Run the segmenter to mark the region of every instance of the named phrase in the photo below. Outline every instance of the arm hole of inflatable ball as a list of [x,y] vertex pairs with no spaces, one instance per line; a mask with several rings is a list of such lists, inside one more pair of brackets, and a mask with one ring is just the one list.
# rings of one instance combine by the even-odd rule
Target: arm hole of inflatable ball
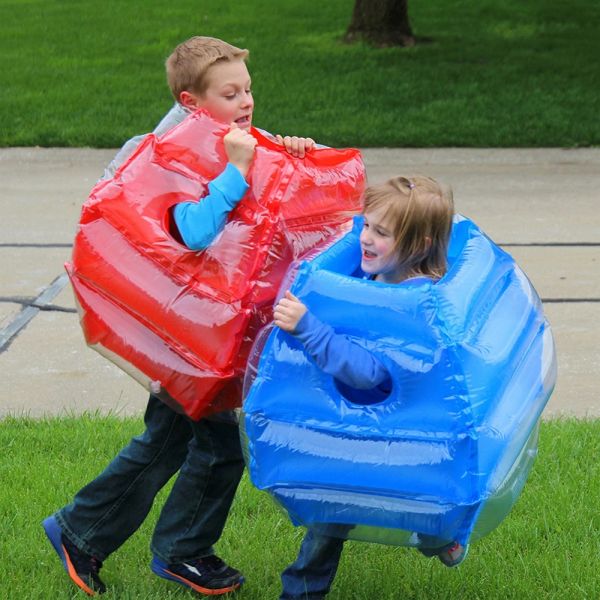
[[185,244],[177,226],[174,216],[174,211],[176,203],[168,208],[165,212],[162,225],[165,232],[169,235],[179,244],[187,251],[193,251],[185,245]]

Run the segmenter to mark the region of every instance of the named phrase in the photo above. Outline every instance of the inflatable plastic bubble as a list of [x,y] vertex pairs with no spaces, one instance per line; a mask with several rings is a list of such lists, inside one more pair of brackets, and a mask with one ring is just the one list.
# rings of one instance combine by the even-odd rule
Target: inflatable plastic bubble
[[334,241],[351,228],[348,211],[358,211],[364,184],[364,167],[358,150],[317,149],[300,161],[254,129],[252,133],[259,141],[248,179],[250,188],[213,244],[203,252],[191,251],[178,241],[169,211],[177,202],[198,200],[206,193],[207,183],[220,173],[227,163],[222,139],[228,128],[214,121],[201,110],[160,138],[149,134],[112,179],[98,183],[83,207],[71,263],[66,265],[80,311],[81,324],[88,344],[118,364],[152,391],[161,390],[161,397],[193,418],[241,405],[241,377],[255,333],[271,319],[272,302],[289,264],[312,247]]
[[257,346],[248,373],[250,387],[243,406],[243,438],[251,480],[257,488],[268,491],[295,523],[314,527],[330,535],[401,545],[439,546],[454,539],[463,543],[490,532],[505,517],[519,495],[536,454],[538,421],[555,383],[556,369],[553,339],[536,292],[510,256],[491,242],[468,218],[455,217],[449,249],[449,270],[439,282],[417,280],[391,285],[361,278],[359,236],[362,223],[357,217],[354,230],[313,260],[301,263],[291,289],[317,317],[375,353],[387,367],[394,381],[391,393],[383,399],[345,386],[316,367],[295,338],[275,327]]

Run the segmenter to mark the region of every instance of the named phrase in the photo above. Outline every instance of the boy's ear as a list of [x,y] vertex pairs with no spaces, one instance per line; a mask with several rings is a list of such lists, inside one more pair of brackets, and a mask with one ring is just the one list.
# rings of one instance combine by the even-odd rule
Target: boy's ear
[[187,108],[191,110],[196,110],[202,106],[201,98],[197,95],[188,91],[182,91],[179,96],[179,100],[180,104]]

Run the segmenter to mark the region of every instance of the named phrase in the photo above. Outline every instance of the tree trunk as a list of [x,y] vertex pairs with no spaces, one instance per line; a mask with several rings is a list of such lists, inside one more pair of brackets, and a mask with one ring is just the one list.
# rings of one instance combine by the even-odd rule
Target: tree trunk
[[345,36],[345,41],[350,42],[362,39],[374,45],[382,47],[389,46],[413,46],[415,41],[409,21],[407,4],[409,0],[355,0],[352,20]]

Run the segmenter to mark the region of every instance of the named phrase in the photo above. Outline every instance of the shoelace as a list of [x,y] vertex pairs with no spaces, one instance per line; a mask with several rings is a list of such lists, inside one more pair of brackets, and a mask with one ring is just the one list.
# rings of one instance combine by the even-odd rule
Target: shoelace
[[198,560],[199,565],[203,564],[214,570],[219,570],[225,567],[225,564],[222,559],[215,555],[211,555],[202,558]]
[[66,548],[72,563],[75,569],[78,573],[89,573],[97,577],[103,564],[103,562],[93,556],[88,555],[82,552],[73,544],[63,536],[62,540],[63,544]]
[[103,562],[98,559],[97,558],[92,556],[90,560],[90,570],[93,575],[98,575],[99,572],[102,567],[103,563]]

